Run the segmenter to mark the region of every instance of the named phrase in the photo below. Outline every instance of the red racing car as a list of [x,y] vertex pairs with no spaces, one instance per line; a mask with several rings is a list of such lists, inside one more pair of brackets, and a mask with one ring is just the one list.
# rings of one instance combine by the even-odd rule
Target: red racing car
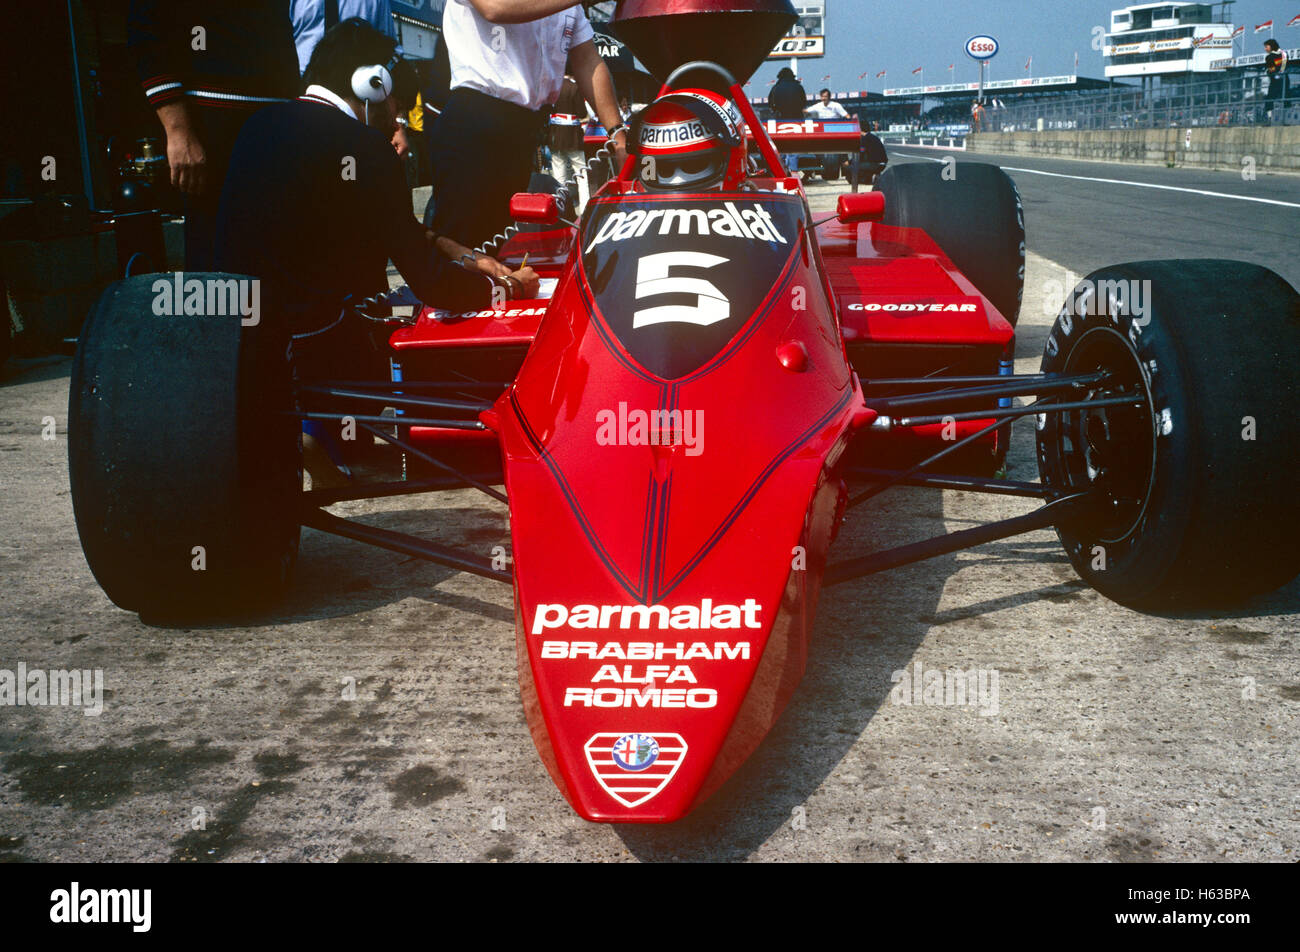
[[[1300,573],[1300,495],[1290,455],[1300,443],[1300,295],[1273,272],[1233,261],[1142,262],[1097,271],[1069,296],[1047,340],[1040,373],[1015,375],[1010,362],[1024,277],[1024,217],[1013,181],[991,165],[890,167],[871,192],[841,195],[837,214],[815,216],[741,87],[795,15],[787,0],[623,0],[616,15],[619,34],[666,84],[632,126],[630,161],[570,224],[553,196],[518,196],[512,208],[523,226],[500,250],[507,262],[529,257],[550,297],[462,315],[427,307],[375,327],[394,372],[384,380],[301,379],[272,320],[247,328],[236,319],[155,317],[146,304],[153,275],[121,281],[105,294],[81,336],[71,388],[70,471],[78,529],[91,570],[115,604],[147,617],[208,611],[273,597],[287,585],[304,525],[513,585],[520,689],[535,744],[558,788],[583,818],[609,822],[673,822],[717,790],[758,745],[780,715],[805,670],[819,591],[897,566],[1044,527],[1055,527],[1077,572],[1104,595],[1137,608],[1240,600],[1278,587]],[[901,484],[1037,498],[1031,514],[839,562],[832,547],[848,508]],[[510,506],[511,561],[338,517],[327,508],[342,500],[469,488]],[[354,429],[373,449],[375,477],[342,489],[301,489],[301,421]],[[1002,478],[1008,428],[1017,418],[1036,423],[1040,482]],[[367,322],[364,305],[346,319]]]

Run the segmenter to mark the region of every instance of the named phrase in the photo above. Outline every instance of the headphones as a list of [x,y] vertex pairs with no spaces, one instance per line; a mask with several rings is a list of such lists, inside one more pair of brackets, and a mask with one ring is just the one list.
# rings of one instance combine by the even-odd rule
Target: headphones
[[351,87],[354,95],[364,103],[381,103],[391,95],[393,88],[392,71],[401,59],[400,55],[395,51],[386,64],[363,66],[356,69],[351,76]]

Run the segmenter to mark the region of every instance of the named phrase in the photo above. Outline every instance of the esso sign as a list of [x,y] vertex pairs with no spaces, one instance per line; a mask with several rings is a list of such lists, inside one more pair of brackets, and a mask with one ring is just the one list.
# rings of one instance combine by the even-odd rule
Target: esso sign
[[999,43],[994,37],[986,35],[977,35],[968,40],[965,49],[967,54],[974,59],[982,61],[992,59],[999,50]]

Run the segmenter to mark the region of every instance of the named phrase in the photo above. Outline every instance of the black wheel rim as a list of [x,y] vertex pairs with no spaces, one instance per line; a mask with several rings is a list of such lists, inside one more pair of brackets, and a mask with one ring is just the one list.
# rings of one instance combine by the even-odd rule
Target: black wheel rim
[[1060,463],[1061,488],[1070,493],[1090,492],[1095,502],[1087,508],[1087,526],[1097,542],[1113,545],[1124,541],[1140,526],[1150,500],[1155,469],[1156,439],[1155,415],[1148,378],[1141,361],[1127,339],[1112,327],[1100,327],[1087,330],[1069,354],[1063,372],[1070,375],[1102,371],[1108,376],[1086,393],[1087,401],[1131,395],[1137,398],[1133,405],[1100,407],[1060,413],[1055,429],[1054,448]]

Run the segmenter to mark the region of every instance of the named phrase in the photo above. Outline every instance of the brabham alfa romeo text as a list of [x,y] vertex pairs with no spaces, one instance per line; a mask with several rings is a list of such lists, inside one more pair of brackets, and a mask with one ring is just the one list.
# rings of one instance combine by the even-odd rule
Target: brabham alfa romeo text
[[541,657],[548,660],[577,660],[583,658],[594,660],[662,661],[666,658],[677,660],[748,660],[750,656],[750,642],[731,643],[717,642],[710,644],[702,642],[669,644],[665,643],[638,642],[626,643],[618,642],[552,641],[543,642]]
[[567,626],[576,629],[611,629],[618,618],[617,628],[631,629],[635,620],[639,629],[650,629],[652,617],[655,628],[684,630],[761,628],[758,616],[762,609],[755,599],[747,599],[742,606],[720,604],[714,605],[712,599],[705,598],[699,605],[657,606],[580,605],[570,608],[564,605],[538,604],[534,616],[532,632],[535,636],[546,630]]
[[658,234],[662,236],[675,233],[682,236],[694,233],[701,235],[713,235],[787,244],[787,240],[781,233],[774,220],[761,203],[753,203],[752,207],[742,210],[737,208],[736,203],[727,201],[722,208],[705,209],[695,208],[654,209],[650,210],[639,209],[629,212],[613,212],[603,219],[599,229],[587,248],[588,252],[606,241],[618,242],[645,235],[654,221],[659,220]]
[[[631,707],[708,709],[717,706],[718,690],[698,686],[699,680],[690,664],[671,664],[623,665],[603,664],[589,680],[595,687],[570,686],[565,689],[564,706],[611,708]],[[592,660],[663,661],[748,661],[751,656],[750,643],[645,643],[544,641],[540,657],[547,661],[588,659]],[[634,688],[605,686],[605,682],[640,685]],[[682,681],[693,687],[676,688],[670,686]]]

